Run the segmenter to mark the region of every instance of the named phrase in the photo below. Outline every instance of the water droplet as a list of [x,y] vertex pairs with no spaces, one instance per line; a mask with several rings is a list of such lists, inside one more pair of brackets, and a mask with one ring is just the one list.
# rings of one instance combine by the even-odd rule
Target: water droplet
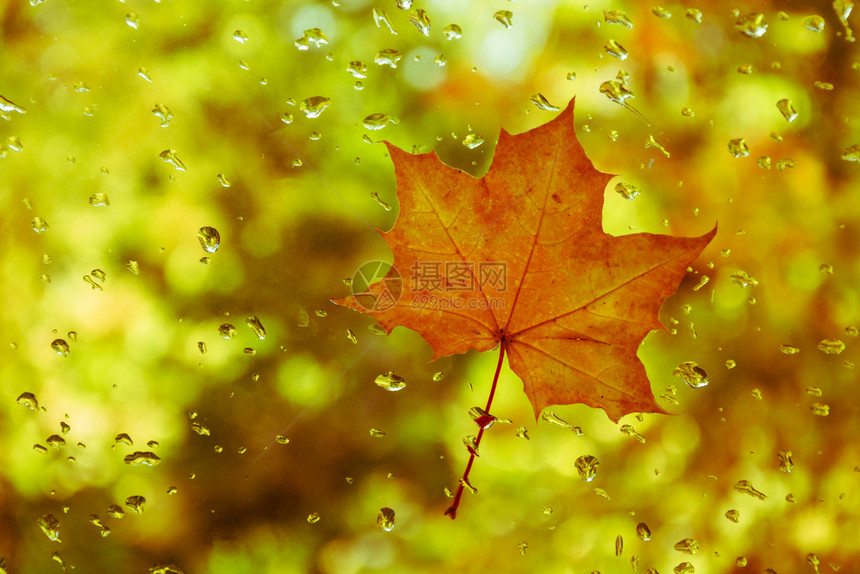
[[59,435],[50,435],[46,440],[46,442],[48,445],[56,450],[60,450],[66,446],[66,441]]
[[819,33],[823,31],[825,27],[825,19],[818,15],[812,15],[807,17],[803,20],[803,24],[805,28],[809,30],[814,32]]
[[443,29],[443,34],[447,40],[456,40],[462,38],[462,30],[460,26],[456,24],[450,24]]
[[89,197],[89,205],[96,207],[106,207],[110,205],[109,198],[105,193],[101,192],[96,192]]
[[622,61],[628,58],[629,52],[620,44],[616,41],[611,39],[605,42],[604,46],[604,50],[611,55],[618,59]]
[[843,152],[841,158],[846,161],[860,162],[860,145],[853,145],[846,148]]
[[821,351],[826,354],[833,355],[838,355],[842,353],[845,349],[845,343],[838,339],[825,339],[820,341],[817,348]]
[[736,158],[745,157],[749,156],[750,150],[744,138],[736,138],[738,139],[733,139],[728,142],[728,150],[731,155]]
[[810,408],[813,414],[824,417],[829,416],[830,407],[826,403],[816,402]]
[[646,442],[646,439],[636,431],[632,425],[628,424],[621,425],[620,432],[636,439],[639,442],[643,444]]
[[153,115],[154,115],[161,120],[161,127],[168,127],[173,116],[173,115],[170,109],[166,106],[160,103],[156,103],[151,111]]
[[366,78],[367,71],[367,67],[360,61],[356,60],[350,62],[345,70],[348,72],[354,77],[358,79],[362,79]]
[[0,112],[7,113],[14,113],[25,114],[26,112],[23,108],[14,103],[5,97],[0,94]]
[[461,143],[468,149],[474,149],[482,145],[485,141],[479,134],[471,133],[466,136]]
[[653,135],[649,135],[649,141],[643,146],[647,149],[650,148],[654,148],[660,151],[668,158],[672,157],[671,156],[670,152],[664,148],[661,144],[654,139]]
[[124,444],[129,446],[133,446],[133,441],[130,436],[126,433],[121,433],[116,435],[114,440],[116,444]]
[[620,25],[631,30],[633,24],[624,12],[619,10],[603,10],[604,19],[606,23]]
[[578,429],[578,427],[575,427],[566,421],[557,416],[551,409],[546,409],[540,413],[540,418],[543,420],[551,424],[565,428],[573,430]]
[[376,191],[370,193],[371,197],[375,199],[378,204],[386,211],[391,211],[391,205],[386,202],[380,197]]
[[392,391],[393,392],[402,390],[406,386],[405,379],[391,371],[377,376],[374,381],[376,385],[388,391]]
[[408,10],[412,7],[413,3],[413,0],[395,0],[396,5],[399,9],[404,10]]
[[390,123],[394,125],[398,125],[400,121],[398,117],[389,114],[381,113],[374,113],[366,117],[361,121],[364,127],[369,130],[380,130]]
[[116,505],[110,505],[108,509],[107,514],[113,518],[120,519],[125,516],[125,512],[120,506]]
[[696,23],[701,23],[702,21],[703,13],[700,9],[691,8],[686,11],[686,17]]
[[219,335],[223,338],[230,340],[234,339],[237,333],[236,327],[229,323],[224,323],[219,326],[218,331]]
[[33,393],[29,392],[23,392],[17,399],[17,404],[24,406],[31,410],[38,411],[39,409],[38,401],[36,397]]
[[499,22],[507,28],[511,28],[513,24],[512,25],[513,12],[506,10],[499,10],[494,13],[494,19]]
[[281,121],[286,124],[290,124],[292,123],[294,118],[292,113],[284,113],[281,118]]
[[49,228],[49,224],[42,218],[37,216],[32,220],[31,225],[34,231],[38,234],[45,232]]
[[[19,152],[23,150],[23,145],[19,137],[14,135],[8,137],[6,141],[6,147],[11,150]],[[5,152],[2,152],[4,157],[5,157]]]
[[168,149],[161,152],[159,156],[164,162],[168,163],[174,167],[177,171],[184,172],[187,170],[184,164],[178,157],[175,150],[171,149]]
[[348,340],[354,344],[357,344],[357,338],[353,331],[351,329],[347,329],[347,333],[346,333]]
[[392,35],[397,35],[397,31],[396,31],[391,23],[387,14],[384,10],[373,8],[372,11],[372,16],[375,24],[378,28],[382,28],[384,25]]
[[699,544],[697,540],[690,538],[686,538],[681,540],[674,545],[675,550],[686,554],[693,555],[697,554],[699,550]]
[[530,440],[529,438],[527,429],[523,426],[518,426],[515,432],[515,436],[526,440]]
[[257,337],[261,340],[265,339],[267,334],[265,329],[262,324],[260,320],[257,316],[249,316],[245,321],[246,324]]
[[469,410],[469,414],[473,419],[479,428],[486,430],[493,426],[494,423],[497,422],[497,418],[476,405]]
[[284,435],[280,434],[275,437],[275,441],[279,444],[284,445],[286,445],[290,443],[290,439]]
[[199,229],[197,235],[200,245],[206,253],[214,254],[219,249],[221,237],[219,232],[214,227],[204,226]]
[[146,501],[145,497],[138,495],[134,495],[126,498],[125,505],[133,511],[138,514],[142,514]]
[[307,522],[310,524],[315,524],[320,521],[321,518],[319,513],[315,512],[310,514],[309,514],[307,518]]
[[753,497],[761,500],[765,500],[767,498],[765,494],[755,489],[752,484],[749,480],[740,480],[735,483],[734,488],[738,492],[747,494]]
[[139,28],[140,18],[138,14],[134,12],[129,12],[125,17],[125,23],[131,28],[136,30]]
[[207,426],[202,422],[198,421],[194,421],[190,424],[192,431],[201,436],[211,436],[211,431],[208,426]]
[[159,447],[159,443],[158,442],[154,440],[151,440],[146,443],[148,447],[153,448],[157,448]]
[[763,14],[750,13],[738,18],[734,26],[737,31],[752,38],[758,38],[764,35],[767,29],[767,24]]
[[156,454],[150,451],[137,451],[124,457],[124,462],[131,466],[157,466],[162,461]]
[[297,49],[301,51],[307,51],[311,45],[318,47],[328,44],[328,39],[321,29],[317,27],[304,30],[303,36],[295,40],[294,44]]
[[599,465],[599,460],[595,457],[591,455],[583,455],[576,459],[575,466],[582,480],[586,482],[591,482],[596,477],[597,469]]
[[417,9],[409,13],[409,21],[425,36],[429,36],[431,26],[430,25],[430,18],[424,9]]
[[789,450],[782,450],[777,453],[777,457],[779,462],[779,467],[780,471],[787,473],[792,472],[794,465],[792,458],[792,452]]
[[632,200],[636,197],[641,193],[641,189],[631,184],[623,182],[619,182],[615,187],[615,191],[621,195],[624,199],[628,200]]
[[[92,277],[100,282],[104,282],[106,279],[106,274],[103,270],[99,269],[95,269],[91,271]],[[73,341],[77,338],[75,333],[75,337],[69,336]]]
[[726,510],[725,517],[732,522],[737,523],[739,522],[739,518],[740,514],[738,510],[734,509],[731,509],[727,511]]
[[310,97],[303,100],[299,107],[300,111],[304,112],[307,118],[317,118],[328,106],[330,102],[330,98],[319,96],[313,96],[315,97]]
[[793,158],[784,158],[776,161],[776,169],[779,171],[783,171],[790,168],[796,167],[797,163]]
[[432,375],[432,381],[437,382],[441,381],[444,377],[444,373],[441,371],[434,373],[433,377]]
[[559,108],[550,103],[541,93],[535,93],[530,97],[530,101],[535,104],[538,109],[549,111],[559,111]]
[[223,173],[219,173],[218,175],[217,173],[217,179],[219,183],[222,187],[227,188],[231,187],[231,183],[226,177]]
[[302,327],[308,327],[310,319],[308,312],[305,309],[301,308],[298,311],[297,326]]
[[375,428],[371,428],[369,431],[370,436],[376,438],[381,438],[385,436],[386,435],[385,431]]
[[795,346],[786,344],[782,344],[778,347],[782,353],[788,355],[792,355],[796,354],[800,352],[799,348]]
[[820,561],[818,557],[813,553],[811,553],[806,556],[807,563],[814,569],[815,574],[819,574],[819,569]]
[[794,121],[799,115],[789,99],[780,99],[776,104],[776,106],[785,119],[789,122]]
[[682,376],[685,382],[690,388],[697,389],[707,386],[710,383],[706,372],[693,361],[687,361],[682,363],[672,371],[674,376]]
[[671,12],[664,8],[660,6],[656,6],[652,8],[652,12],[656,17],[661,18],[667,19],[672,17]]
[[636,533],[639,538],[643,541],[650,541],[652,537],[651,531],[645,522],[641,522],[636,525]]
[[49,540],[53,542],[61,542],[59,535],[60,522],[51,514],[45,514],[37,520],[37,524]]
[[383,507],[378,511],[377,518],[377,526],[385,532],[389,532],[394,529],[395,521],[395,514],[394,510],[388,507]]
[[730,276],[729,281],[733,284],[744,288],[749,287],[756,287],[759,283],[756,279],[748,274],[744,271],[737,271]]
[[[688,562],[682,562],[673,568],[673,572],[676,574],[695,574],[695,569],[694,565]],[[688,12],[689,15],[689,9]]]
[[394,49],[382,49],[377,52],[374,58],[376,64],[381,66],[386,65],[392,68],[397,68],[399,62],[402,58],[402,53]]
[[242,44],[246,43],[249,39],[247,35],[241,30],[235,30],[233,33],[232,38],[239,43]]
[[68,344],[65,340],[61,339],[55,339],[51,344],[51,348],[58,354],[63,357],[67,357],[70,353],[70,348]]

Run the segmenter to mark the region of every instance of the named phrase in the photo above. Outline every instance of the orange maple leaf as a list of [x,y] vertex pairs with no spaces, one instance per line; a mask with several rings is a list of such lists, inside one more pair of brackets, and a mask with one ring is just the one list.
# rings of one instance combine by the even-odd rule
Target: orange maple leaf
[[[390,272],[365,291],[333,302],[374,316],[387,333],[400,324],[417,332],[434,348],[434,359],[474,349],[481,352],[500,346],[500,357],[486,409],[488,414],[505,353],[510,367],[522,380],[536,417],[546,406],[580,403],[603,409],[614,422],[631,412],[665,413],[656,402],[637,351],[644,337],[652,330],[664,328],[657,318],[662,302],[676,291],[690,263],[695,260],[716,234],[716,228],[701,237],[689,238],[643,233],[614,237],[602,231],[602,211],[605,187],[612,177],[595,169],[575,136],[572,101],[556,119],[520,135],[510,135],[502,128],[492,164],[485,176],[480,179],[444,165],[434,153],[413,155],[385,142],[395,167],[400,212],[393,230],[381,233],[395,255]],[[477,453],[473,452],[454,500],[446,513],[454,518],[473,461]],[[494,418],[486,413],[475,418],[480,428],[475,447]]]
[[[547,406],[580,403],[603,409],[613,421],[633,412],[665,412],[655,401],[643,365],[637,357],[638,346],[650,331],[664,328],[657,318],[660,306],[676,290],[687,269],[716,234],[716,228],[701,237],[688,238],[642,233],[616,237],[602,231],[602,211],[605,186],[613,176],[595,169],[574,134],[574,99],[555,120],[516,136],[502,130],[488,174],[479,179],[443,164],[434,152],[414,156],[386,142],[395,167],[400,212],[393,230],[381,233],[395,255],[387,279],[371,285],[367,291],[334,302],[373,315],[388,334],[398,324],[418,332],[434,349],[434,359],[474,349],[482,353],[501,344],[508,355],[509,366],[521,379],[536,416]],[[402,288],[398,300],[393,302],[392,283]]]

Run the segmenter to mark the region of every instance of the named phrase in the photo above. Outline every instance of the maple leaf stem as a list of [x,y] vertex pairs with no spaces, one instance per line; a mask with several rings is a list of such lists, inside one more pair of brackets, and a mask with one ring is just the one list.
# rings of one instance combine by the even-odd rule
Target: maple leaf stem
[[[466,484],[468,484],[468,477],[476,457],[474,451],[470,456],[463,474],[459,482],[458,488],[449,507],[445,510],[444,514],[454,520],[456,516]],[[503,340],[500,345],[500,349],[499,358],[495,372],[485,411],[489,415],[504,359],[505,351],[505,341]],[[479,448],[481,440],[486,429],[481,426],[475,441],[475,451]]]

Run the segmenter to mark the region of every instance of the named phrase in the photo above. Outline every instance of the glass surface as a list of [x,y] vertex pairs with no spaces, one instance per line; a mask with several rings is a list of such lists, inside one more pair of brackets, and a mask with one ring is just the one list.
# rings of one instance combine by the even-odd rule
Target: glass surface
[[[857,338],[860,321],[860,53],[849,26],[858,22],[849,2],[679,3],[440,0],[413,1],[135,0],[124,2],[34,0],[2,3],[0,96],[0,572],[27,574],[58,571],[187,573],[606,572],[850,571],[860,560]],[[469,410],[486,403],[498,352],[471,353],[430,361],[433,351],[419,335],[402,327],[380,336],[372,318],[331,304],[351,291],[344,281],[368,262],[392,260],[376,229],[390,230],[398,213],[394,171],[382,139],[409,151],[435,151],[449,165],[479,176],[488,168],[500,127],[517,134],[554,118],[575,95],[577,135],[598,170],[618,175],[605,191],[604,230],[617,236],[638,231],[701,236],[719,222],[719,232],[659,314],[667,330],[651,333],[639,350],[659,404],[674,415],[629,415],[615,425],[600,409],[560,405],[537,422],[517,376],[504,366],[491,414],[508,420],[487,428],[458,517],[442,515],[469,456],[462,437],[478,433]]]

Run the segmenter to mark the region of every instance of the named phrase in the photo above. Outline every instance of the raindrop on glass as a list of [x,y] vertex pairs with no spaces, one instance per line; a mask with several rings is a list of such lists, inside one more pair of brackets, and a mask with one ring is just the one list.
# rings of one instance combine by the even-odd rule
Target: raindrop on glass
[[425,36],[429,36],[430,32],[430,18],[424,9],[417,9],[409,13],[409,21]]
[[185,172],[186,168],[184,164],[178,157],[175,150],[171,149],[168,149],[161,152],[159,156],[164,162],[168,163],[174,167],[178,171]]
[[752,38],[758,38],[764,35],[767,29],[767,24],[764,15],[759,13],[752,13],[739,17],[736,21],[734,26],[736,30],[745,35]]
[[393,392],[402,390],[406,385],[405,379],[391,371],[377,376],[374,381],[376,385],[388,391],[392,391]]
[[197,235],[201,248],[208,253],[213,254],[219,249],[221,237],[219,232],[214,227],[204,226],[199,229]]
[[397,68],[399,62],[402,58],[402,53],[394,49],[382,49],[377,52],[374,58],[374,62],[378,65],[383,66],[388,66],[392,68]]
[[168,127],[173,116],[173,115],[170,109],[166,106],[157,102],[154,107],[151,111],[157,118],[161,120],[161,127]]
[[370,115],[369,115],[362,120],[362,125],[369,130],[379,130],[385,127],[389,124],[397,125],[400,121],[398,117],[389,114],[381,113],[375,113]]
[[511,28],[513,24],[512,22],[513,14],[511,11],[505,10],[499,10],[494,13],[494,19],[503,25],[507,28]]
[[682,377],[685,382],[690,388],[697,389],[705,387],[710,383],[706,372],[693,361],[687,361],[682,363],[673,370],[673,375]]
[[447,40],[456,40],[462,38],[462,30],[460,26],[456,24],[450,24],[443,29],[443,33]]
[[596,477],[597,469],[599,465],[599,460],[595,457],[591,455],[583,455],[576,459],[575,466],[582,480],[586,482],[591,482]]
[[67,357],[70,353],[70,348],[68,344],[65,340],[61,339],[55,339],[51,344],[51,348],[58,354],[63,357]]
[[319,96],[315,96],[304,99],[298,108],[304,113],[307,118],[317,118],[328,106],[330,102],[330,98]]
[[385,532],[389,532],[394,529],[395,521],[395,514],[394,510],[388,507],[383,507],[378,511],[377,518],[377,526]]
[[615,187],[615,191],[621,195],[624,199],[628,200],[632,200],[636,197],[641,193],[641,189],[631,184],[623,182],[619,182]]

